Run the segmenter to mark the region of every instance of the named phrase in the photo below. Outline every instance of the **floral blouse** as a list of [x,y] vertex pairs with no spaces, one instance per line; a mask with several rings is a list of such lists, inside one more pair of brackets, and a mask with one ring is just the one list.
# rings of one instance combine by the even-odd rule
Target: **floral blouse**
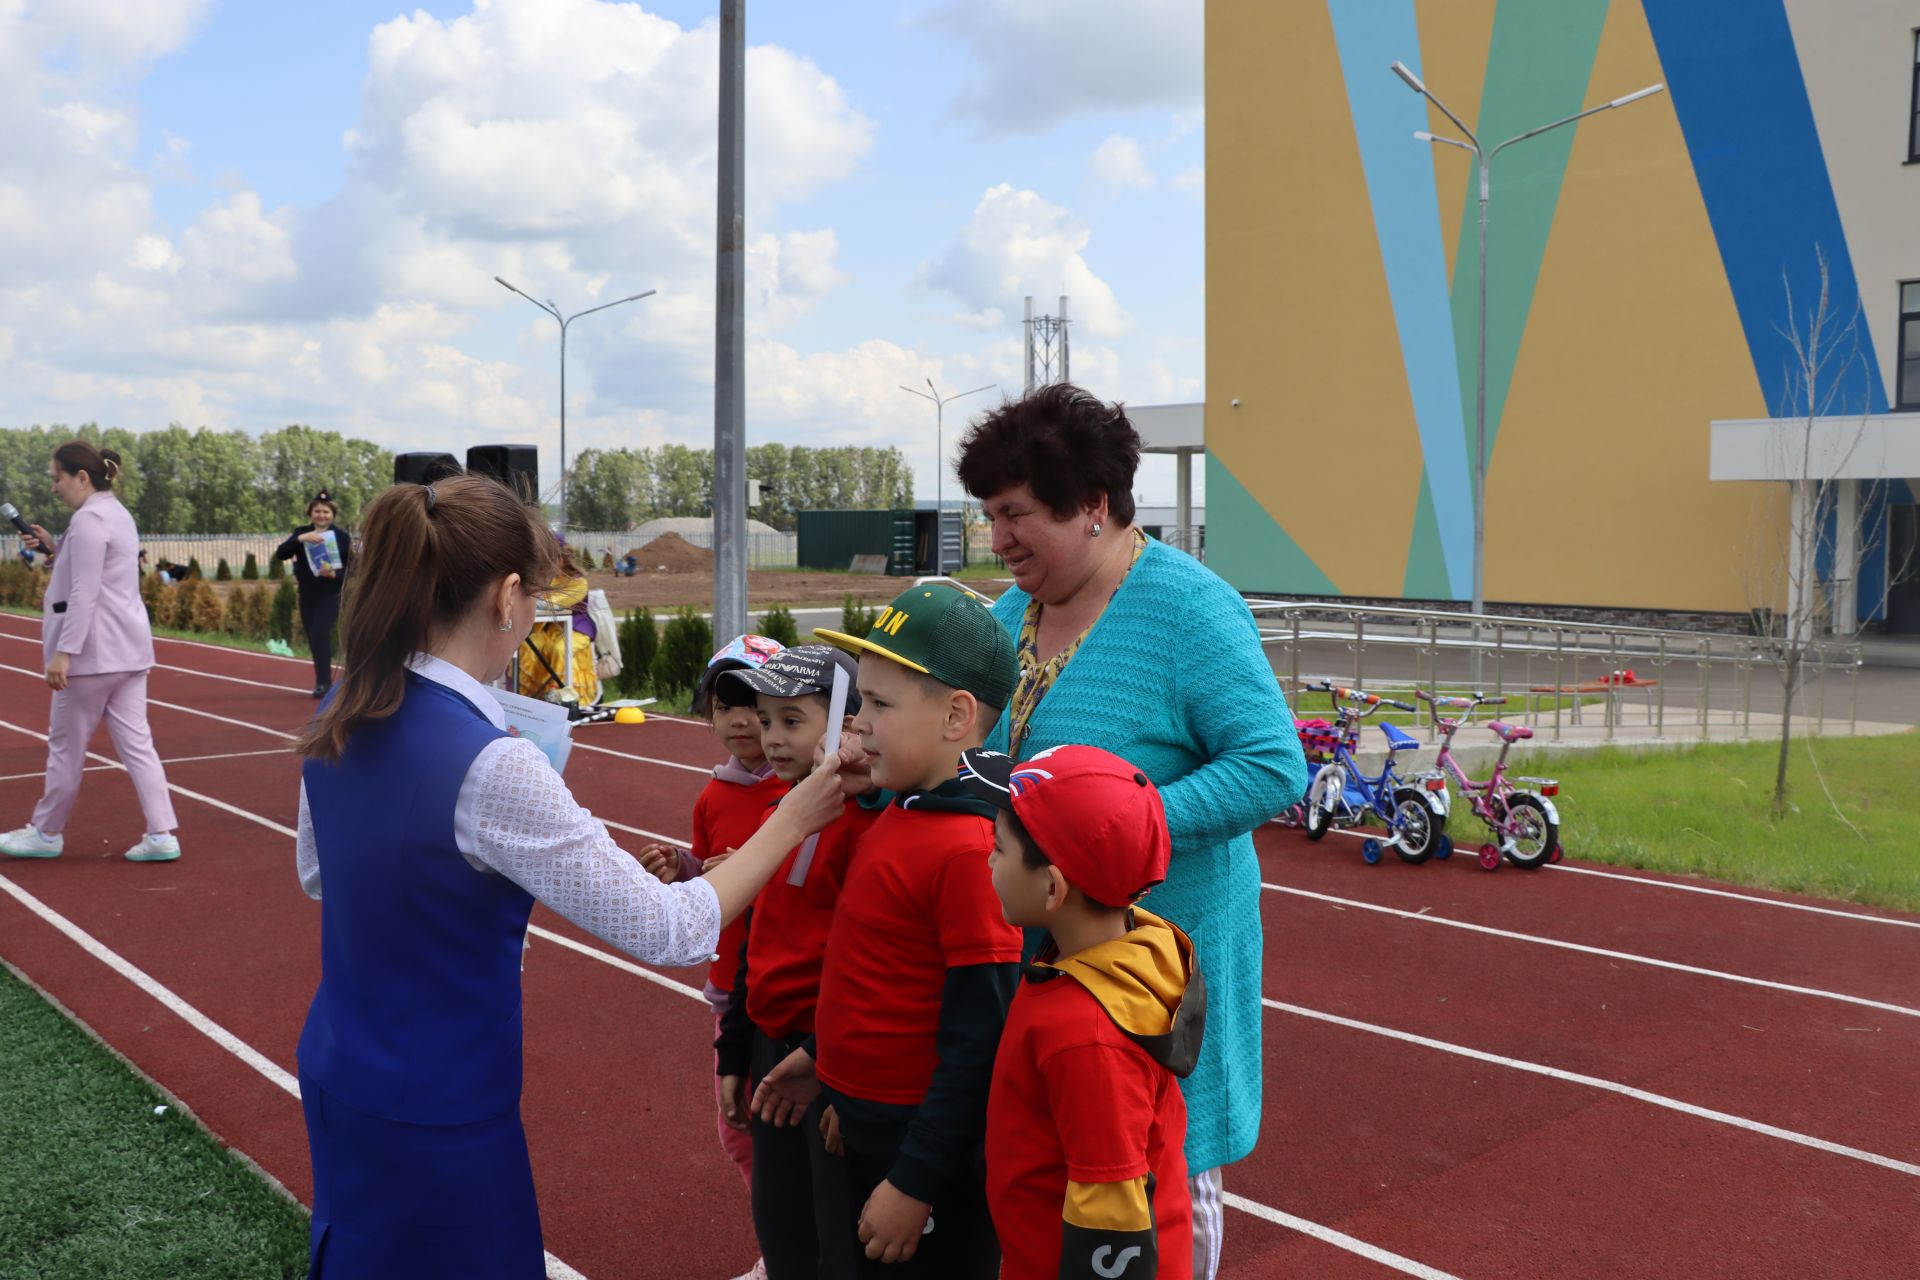
[[[1098,617],[1070,643],[1045,662],[1039,659],[1037,637],[1043,606],[1039,600],[1029,600],[1017,644],[1019,675],[1011,700],[1009,715],[1009,752],[1018,760],[1030,719],[1059,676],[1098,621]],[[1148,546],[1146,533],[1136,528],[1134,532],[1134,548],[1128,566],[1129,574]]]

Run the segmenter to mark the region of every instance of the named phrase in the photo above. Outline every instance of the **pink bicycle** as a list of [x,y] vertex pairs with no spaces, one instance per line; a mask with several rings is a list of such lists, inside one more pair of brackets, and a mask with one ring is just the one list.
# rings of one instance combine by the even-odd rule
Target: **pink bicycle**
[[[1415,696],[1427,703],[1440,737],[1440,751],[1433,770],[1419,779],[1426,790],[1445,793],[1449,773],[1460,789],[1474,815],[1486,826],[1494,839],[1480,847],[1478,855],[1483,869],[1496,870],[1503,856],[1519,868],[1534,869],[1561,858],[1560,823],[1552,797],[1558,794],[1559,784],[1555,779],[1518,776],[1510,780],[1506,772],[1508,755],[1513,743],[1532,738],[1532,729],[1492,720],[1486,727],[1502,739],[1503,745],[1489,778],[1473,781],[1451,754],[1451,744],[1464,719],[1442,717],[1441,708],[1471,712],[1479,707],[1503,705],[1505,697],[1433,695],[1418,689]],[[1515,788],[1514,782],[1529,784],[1529,788]]]

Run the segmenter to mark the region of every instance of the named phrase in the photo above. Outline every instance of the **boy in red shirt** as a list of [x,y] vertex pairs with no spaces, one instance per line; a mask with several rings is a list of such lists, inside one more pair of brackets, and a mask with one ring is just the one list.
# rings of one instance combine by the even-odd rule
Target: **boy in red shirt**
[[991,875],[1008,923],[1050,933],[1015,996],[995,1062],[986,1138],[989,1202],[1005,1255],[1004,1279],[1188,1280],[1192,1273],[1192,1220],[1185,1157],[1186,1112],[1179,1084],[1197,1062],[1204,1027],[1205,989],[1190,940],[1177,927],[1130,905],[1166,877],[1170,844],[1162,802],[1149,780],[1125,760],[1096,748],[1070,744],[1018,764],[1000,752],[968,751],[963,764],[971,789],[999,808]]
[[947,585],[910,588],[884,610],[865,639],[821,631],[819,637],[858,653],[862,710],[855,724],[875,783],[896,796],[861,841],[837,906],[826,949],[814,1053],[795,1053],[764,1081],[754,1100],[761,1113],[781,1120],[823,1086],[843,1147],[851,1207],[844,1229],[858,1237],[861,1276],[947,1276],[989,1280],[998,1273],[999,1254],[986,1204],[982,1144],[994,1052],[1017,975],[1022,936],[1002,918],[986,863],[993,844],[993,807],[971,794],[957,776],[960,753],[983,742],[1009,697],[1018,671],[1012,639],[977,598]]
[[[708,661],[693,694],[693,714],[703,716],[727,755],[693,804],[693,848],[681,850],[669,844],[652,843],[640,849],[640,864],[667,884],[701,875],[709,862],[716,866],[760,828],[769,808],[787,793],[787,784],[777,777],[760,748],[760,714],[750,696],[738,705],[714,696],[714,682],[728,672],[759,667],[781,650],[780,642],[761,635],[736,636]],[[707,971],[705,995],[713,1010],[713,1032],[717,1036],[732,997],[734,968],[748,934],[745,914],[720,931],[720,944]],[[730,1123],[720,1091],[720,1077],[714,1076],[714,1126],[720,1133],[720,1148],[739,1171],[750,1197],[753,1192],[753,1143],[743,1123]],[[764,1274],[757,1262],[740,1280],[754,1280]]]
[[[811,842],[793,849],[744,915],[748,922],[731,1005],[722,1020],[716,1045],[723,1111],[745,1123],[747,1079],[760,1078],[813,1035],[825,943],[855,844],[878,812],[850,795],[842,816]],[[821,1120],[827,1104],[816,1100],[798,1128],[752,1122],[753,1170],[751,1198],[755,1228],[769,1280],[797,1280],[849,1276],[854,1266],[844,1173],[838,1159],[828,1154]],[[729,703],[756,699],[764,749],[777,775],[791,785],[807,777],[829,728],[830,701],[836,670],[845,673],[848,712],[860,710],[853,659],[833,647],[818,644],[791,647],[759,668],[727,672],[716,681],[716,696]],[[865,778],[847,774],[849,787],[867,788]]]

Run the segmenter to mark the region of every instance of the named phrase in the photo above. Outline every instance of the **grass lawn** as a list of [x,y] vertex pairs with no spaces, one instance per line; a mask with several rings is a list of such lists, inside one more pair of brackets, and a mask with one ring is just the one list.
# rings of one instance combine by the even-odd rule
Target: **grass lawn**
[[7,970],[0,969],[0,1275],[38,1280],[141,1280],[291,1278],[305,1276],[308,1226],[304,1211],[219,1146],[195,1121],[172,1107],[159,1116],[153,1110],[169,1101]]
[[[1560,778],[1564,846],[1573,858],[1712,878],[1920,913],[1920,862],[1912,846],[1920,821],[1920,730],[1901,735],[1864,738],[1827,738],[1793,744],[1789,775],[1791,810],[1776,824],[1770,813],[1778,743],[1709,744],[1687,749],[1636,752],[1614,748],[1528,759],[1523,772]],[[1845,822],[1827,799],[1814,769],[1815,758]],[[1478,826],[1461,816],[1462,833]]]

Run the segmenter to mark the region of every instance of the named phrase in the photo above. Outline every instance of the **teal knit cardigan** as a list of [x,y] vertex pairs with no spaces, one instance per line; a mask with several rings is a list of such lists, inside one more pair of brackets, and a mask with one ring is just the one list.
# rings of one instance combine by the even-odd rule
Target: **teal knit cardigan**
[[[1250,832],[1301,798],[1307,771],[1292,720],[1247,605],[1232,587],[1188,555],[1152,541],[1029,721],[1022,756],[1069,742],[1099,746],[1125,758],[1146,773],[1161,790],[1172,839],[1169,877],[1142,905],[1179,925],[1194,941],[1209,992],[1200,1065],[1183,1084],[1188,1111],[1187,1161],[1194,1174],[1245,1158],[1258,1140],[1262,1090],[1262,942],[1260,877]],[[1017,639],[1030,597],[1017,587],[998,600],[994,615]],[[1004,716],[988,745],[1006,750],[1009,726]]]

